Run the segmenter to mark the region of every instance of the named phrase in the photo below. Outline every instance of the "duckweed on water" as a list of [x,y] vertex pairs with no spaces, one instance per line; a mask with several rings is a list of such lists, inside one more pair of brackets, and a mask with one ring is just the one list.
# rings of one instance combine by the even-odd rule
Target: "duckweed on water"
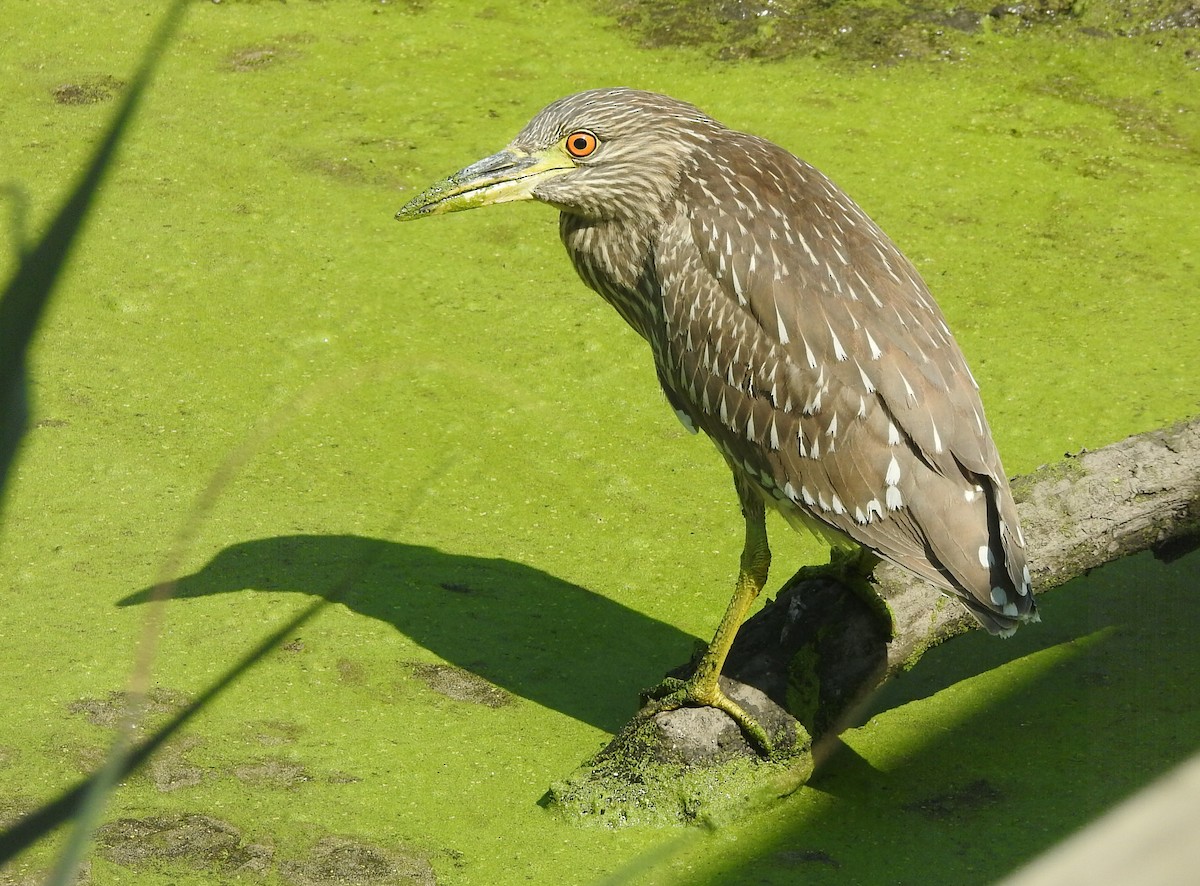
[[[1200,411],[1195,190],[1200,133],[1195,26],[1189,3],[864,4],[786,3],[635,4],[197,3],[147,100],[38,341],[32,367],[34,414],[0,532],[0,708],[0,819],[10,821],[75,781],[113,734],[102,714],[124,686],[148,588],[196,496],[225,456],[269,413],[286,417],[197,529],[153,671],[161,699],[194,698],[235,657],[375,551],[354,587],[204,711],[150,777],[133,777],[114,797],[90,866],[91,883],[321,882],[320,877],[470,884],[592,882],[617,871],[629,883],[991,882],[1081,826],[1194,750],[1200,719],[1192,687],[1197,683],[1195,555],[1166,566],[1144,557],[1101,570],[1046,597],[1043,624],[1004,644],[970,634],[931,652],[884,696],[812,785],[677,845],[674,830],[581,828],[537,805],[546,790],[602,747],[650,686],[718,621],[740,548],[740,522],[725,468],[702,441],[686,438],[658,394],[647,356],[613,313],[578,284],[557,242],[555,213],[534,205],[401,227],[391,217],[423,185],[501,147],[547,101],[585,87],[619,83],[669,92],[785,145],[829,173],[879,221],[927,276],[972,364],[1009,470],[1015,474]],[[50,1],[6,7],[0,142],[18,244],[42,228],[104,122],[154,22],[143,5]],[[774,525],[776,583],[823,551]],[[30,878],[51,865],[52,839],[0,877]],[[320,384],[335,391],[300,410],[280,406]]]

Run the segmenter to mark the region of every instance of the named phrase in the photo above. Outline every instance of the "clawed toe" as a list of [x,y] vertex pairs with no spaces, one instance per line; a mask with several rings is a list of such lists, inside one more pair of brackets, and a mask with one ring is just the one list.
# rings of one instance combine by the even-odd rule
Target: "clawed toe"
[[758,748],[764,755],[769,756],[773,750],[773,743],[762,726],[740,706],[724,693],[715,680],[702,683],[694,679],[686,681],[668,677],[655,687],[642,693],[645,704],[644,714],[648,717],[687,706],[698,707],[711,707],[722,711],[733,719],[751,744]]

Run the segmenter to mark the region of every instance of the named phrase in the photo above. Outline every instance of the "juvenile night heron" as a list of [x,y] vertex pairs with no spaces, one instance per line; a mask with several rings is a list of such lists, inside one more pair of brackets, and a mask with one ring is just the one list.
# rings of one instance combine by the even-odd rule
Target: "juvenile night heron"
[[684,426],[709,435],[732,470],[747,529],[740,571],[728,610],[692,678],[667,690],[659,706],[708,705],[726,711],[765,749],[770,743],[762,728],[721,690],[717,680],[733,638],[766,579],[770,560],[764,506],[775,508],[792,524],[814,530],[863,569],[884,558],[954,594],[991,633],[1007,635],[1037,615],[1017,512],[973,378],[941,312],[913,265],[848,196],[815,168],[762,138],[729,129],[691,105],[656,93],[617,88],[586,91],[555,101],[533,118],[507,148],[456,173],[413,199],[396,216],[401,220],[513,201],[538,200],[560,210],[560,236],[582,280],[601,295],[650,346],[660,386]]

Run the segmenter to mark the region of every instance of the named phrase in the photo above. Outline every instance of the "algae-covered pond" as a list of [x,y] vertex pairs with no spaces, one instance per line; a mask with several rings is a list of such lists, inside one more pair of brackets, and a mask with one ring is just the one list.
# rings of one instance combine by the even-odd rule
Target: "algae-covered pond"
[[[32,425],[3,506],[0,546],[0,823],[11,823],[100,766],[115,726],[156,580],[180,579],[157,633],[148,729],[194,698],[253,645],[315,600],[337,597],[225,691],[112,797],[83,875],[90,884],[323,883],[985,883],[1010,873],[1198,750],[1200,593],[1196,553],[1166,565],[1141,554],[1048,594],[1041,624],[1004,643],[977,634],[955,639],[885,691],[813,783],[754,816],[707,827],[610,827],[570,820],[538,805],[546,789],[602,746],[635,709],[637,691],[686,658],[721,618],[743,531],[726,468],[705,442],[688,436],[664,403],[642,344],[575,276],[559,246],[554,212],[527,204],[397,226],[394,211],[427,184],[501,147],[546,102],[586,87],[621,84],[667,92],[784,145],[831,175],[893,236],[929,281],[970,361],[1010,474],[1200,413],[1200,222],[1200,41],[1186,4],[1033,4],[1030,13],[974,14],[974,4],[893,21],[858,13],[838,24],[821,3],[804,28],[799,4],[697,4],[704,15],[642,4],[410,2],[194,2],[153,81],[38,337],[31,365]],[[0,145],[8,271],[58,207],[125,89],[162,11],[157,3],[52,1],[4,6]],[[775,586],[822,550],[774,523]],[[0,872],[0,883],[37,882],[63,842],[59,833]],[[201,512],[194,507],[215,477],[221,494]]]

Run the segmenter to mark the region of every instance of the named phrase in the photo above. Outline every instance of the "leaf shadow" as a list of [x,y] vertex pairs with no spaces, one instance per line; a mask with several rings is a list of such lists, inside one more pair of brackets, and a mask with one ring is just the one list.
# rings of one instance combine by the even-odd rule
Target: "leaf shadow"
[[[360,536],[300,534],[245,541],[228,546],[197,571],[177,579],[173,596],[176,601],[251,591],[291,592],[338,602],[357,613],[381,621],[452,664],[472,672],[503,689],[608,732],[616,732],[635,711],[638,690],[654,682],[663,671],[689,655],[696,639],[676,628],[537,569],[513,561],[452,554],[429,547]],[[153,588],[145,588],[120,600],[118,606],[135,606],[149,601]],[[369,559],[348,586],[341,578]]]

